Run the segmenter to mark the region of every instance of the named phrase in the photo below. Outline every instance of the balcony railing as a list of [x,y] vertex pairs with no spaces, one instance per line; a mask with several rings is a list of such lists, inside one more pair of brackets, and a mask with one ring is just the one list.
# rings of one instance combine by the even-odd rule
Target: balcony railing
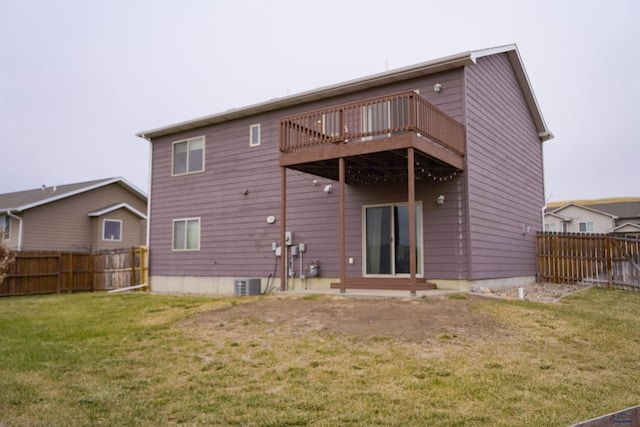
[[415,132],[460,155],[464,155],[464,126],[443,112],[413,91],[410,91],[337,106],[285,118],[281,120],[281,152],[286,153],[315,150],[342,143],[364,143],[371,140],[389,137],[408,132]]

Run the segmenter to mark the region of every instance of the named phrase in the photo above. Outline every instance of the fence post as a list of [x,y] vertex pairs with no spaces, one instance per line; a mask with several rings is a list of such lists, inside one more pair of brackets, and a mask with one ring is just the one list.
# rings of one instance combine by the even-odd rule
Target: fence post
[[69,280],[68,287],[68,292],[70,293],[74,291],[74,284],[73,263],[73,254],[71,251],[69,254],[69,269],[68,276]]
[[136,251],[135,247],[131,247],[130,250],[130,264],[131,268],[130,281],[130,286],[134,286],[137,284],[136,281]]
[[613,262],[612,264],[613,253],[612,242],[610,236],[606,234],[605,241],[605,251],[607,270],[607,287],[612,289],[613,283],[613,273],[612,268]]
[[57,252],[57,272],[56,289],[56,293],[60,293],[61,291],[61,281],[63,280],[62,267],[62,254],[61,252]]
[[94,257],[94,253],[90,251],[90,260],[89,258],[90,266],[90,286],[91,292],[94,292],[95,272],[95,267],[94,263],[95,263]]
[[141,269],[140,274],[141,280],[141,284],[145,284],[148,286],[144,289],[148,291],[152,288],[151,287],[149,282],[148,271],[148,247],[140,247],[140,267]]
[[553,258],[552,262],[553,268],[554,284],[560,284],[559,277],[559,236],[554,234],[553,237]]

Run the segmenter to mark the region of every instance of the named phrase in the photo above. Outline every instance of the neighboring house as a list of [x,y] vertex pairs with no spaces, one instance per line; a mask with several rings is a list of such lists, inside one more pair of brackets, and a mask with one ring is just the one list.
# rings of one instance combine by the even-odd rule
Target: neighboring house
[[4,194],[0,194],[0,227],[4,232],[4,243],[14,250],[92,251],[146,245],[147,195],[122,178],[110,178],[86,182],[56,186]]
[[555,202],[546,209],[545,216],[545,231],[555,232],[612,234],[630,237],[640,237],[640,198],[625,198],[623,199],[609,199],[587,200],[572,202]]
[[546,126],[515,44],[496,48],[468,52],[140,133],[151,145],[150,232],[150,286],[157,292],[232,293],[238,278],[260,278],[263,288],[270,277],[281,289],[329,287],[407,289],[412,294],[433,284],[443,288],[516,285],[536,280],[535,233],[542,229],[541,211],[544,205],[542,142],[553,137]]

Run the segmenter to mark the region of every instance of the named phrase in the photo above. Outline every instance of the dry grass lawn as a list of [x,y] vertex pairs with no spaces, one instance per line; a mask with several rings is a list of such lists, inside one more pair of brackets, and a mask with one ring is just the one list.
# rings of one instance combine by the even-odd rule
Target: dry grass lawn
[[343,426],[347,425],[422,426],[564,426],[640,403],[640,294],[594,289],[572,295],[552,304],[464,295],[434,299],[358,299],[330,297],[254,297],[220,299],[136,294],[82,294],[0,299],[0,426],[147,426],[172,425],[267,426]]

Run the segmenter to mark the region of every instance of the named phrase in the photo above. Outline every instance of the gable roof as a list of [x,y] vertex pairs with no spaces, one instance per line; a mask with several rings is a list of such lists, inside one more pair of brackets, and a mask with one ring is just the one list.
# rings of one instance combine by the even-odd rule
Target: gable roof
[[548,211],[550,212],[545,212],[545,217],[548,216],[552,216],[557,218],[565,222],[569,222],[572,220],[571,218],[560,215],[552,211]]
[[146,215],[126,203],[118,203],[89,213],[88,216],[92,217],[96,217],[101,216],[106,214],[123,208],[131,212],[139,217],[143,219],[147,219]]
[[626,222],[615,227],[612,231],[615,232],[624,232],[629,233],[640,232],[640,225],[632,223]]
[[610,217],[614,219],[617,219],[618,217],[607,212],[602,211],[594,208],[590,206],[579,205],[574,203],[569,203],[567,204],[562,206],[558,208],[553,210],[551,213],[558,215],[560,215],[560,212],[570,207],[574,207],[585,210],[593,212],[601,215]]
[[635,218],[640,219],[640,197],[628,197],[624,198],[615,198],[573,201],[567,202],[552,202],[548,203],[547,212],[557,212],[564,207],[570,205],[586,207],[602,212],[607,213],[613,216],[620,218],[634,219]]
[[0,213],[9,211],[18,212],[26,210],[85,192],[115,183],[118,183],[139,197],[146,200],[146,194],[121,177],[112,178],[55,186],[3,194],[0,194]]
[[620,218],[640,218],[640,201],[636,201],[634,202],[625,202],[605,203],[593,204],[589,206],[600,211],[606,212],[616,216]]
[[526,101],[541,140],[545,141],[553,138],[553,134],[549,131],[544,120],[518,50],[515,44],[480,50],[470,51],[376,74],[338,84],[327,86],[293,95],[264,102],[238,109],[233,109],[220,113],[138,133],[137,136],[150,140],[154,138],[200,127],[228,121],[284,108],[376,87],[413,78],[420,77],[476,64],[478,58],[504,53],[508,55],[517,79]]

